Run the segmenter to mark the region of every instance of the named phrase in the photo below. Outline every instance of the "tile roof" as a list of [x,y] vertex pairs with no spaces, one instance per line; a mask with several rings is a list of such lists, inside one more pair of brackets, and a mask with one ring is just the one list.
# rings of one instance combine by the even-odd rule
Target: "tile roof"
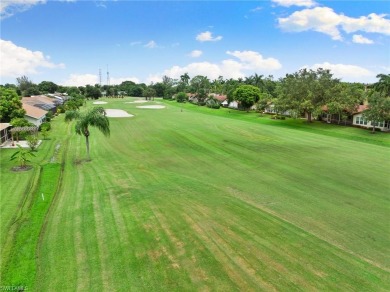
[[39,96],[23,97],[22,100],[23,103],[27,103],[31,105],[36,104],[40,104],[44,103],[54,105],[55,101],[55,99],[44,95],[37,95]]
[[227,98],[227,96],[223,95],[215,95],[214,98],[215,98],[221,102],[225,101]]
[[25,116],[26,115],[33,118],[38,119],[46,115],[47,113],[48,112],[37,107],[30,105],[26,103],[23,103],[23,108],[26,112]]
[[368,105],[359,105],[355,111],[354,110],[354,114],[361,113],[365,110],[368,109]]
[[5,129],[11,126],[9,123],[0,123],[0,131]]

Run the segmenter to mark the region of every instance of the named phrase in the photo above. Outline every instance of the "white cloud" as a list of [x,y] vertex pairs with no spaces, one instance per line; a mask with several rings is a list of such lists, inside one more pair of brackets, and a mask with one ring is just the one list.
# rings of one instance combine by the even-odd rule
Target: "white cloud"
[[264,59],[262,55],[257,52],[253,51],[238,51],[230,52],[232,51],[227,51],[226,53],[237,58],[241,61],[242,68],[248,70],[276,70],[281,68],[281,64],[278,60],[274,58],[270,58]]
[[41,67],[44,68],[48,68],[52,69],[57,68],[65,68],[65,64],[55,64],[50,61],[50,57],[45,55],[40,51],[32,51],[22,47],[16,45],[10,41],[0,40],[0,57],[1,63],[0,76],[5,77],[17,77],[23,75],[34,74],[38,73],[37,69]]
[[342,19],[343,19],[342,24],[343,29],[348,33],[352,33],[358,31],[362,31],[370,33],[378,33],[388,35],[390,35],[390,19],[386,19],[386,14],[379,15],[374,13],[372,13],[367,16],[362,16],[358,18],[353,18],[341,15]]
[[375,43],[371,40],[362,36],[363,35],[353,35],[353,39],[352,39],[354,43],[365,44],[372,44]]
[[257,12],[262,10],[264,8],[259,6],[258,7],[254,7],[256,8],[249,10],[252,12]]
[[145,83],[148,84],[162,82],[162,76],[164,75],[154,74],[150,74],[147,78]]
[[278,5],[286,7],[294,6],[298,6],[311,7],[316,5],[318,4],[314,1],[310,0],[273,0],[271,1],[275,3]]
[[140,41],[134,41],[130,43],[130,47],[131,46],[141,45],[143,43]]
[[99,83],[99,79],[97,75],[95,74],[71,74],[67,80],[63,82],[62,81],[62,85],[67,86],[77,86],[94,85]]
[[337,27],[341,22],[341,17],[337,14],[330,8],[326,7],[317,7],[313,9],[305,9],[301,11],[297,11],[285,18],[278,18],[279,25],[283,30],[288,31],[295,32],[299,32],[311,30],[324,33],[330,36],[335,40],[342,40],[341,35]]
[[311,66],[305,66],[303,67],[315,70],[318,68],[329,69],[333,75],[337,78],[343,79],[341,81],[352,82],[365,82],[369,79],[375,80],[375,73],[365,68],[358,66],[354,65],[340,64],[332,64],[328,62],[321,63],[315,64]]
[[214,41],[218,41],[222,40],[223,37],[221,36],[213,37],[211,32],[210,31],[206,31],[201,33],[196,36],[196,40],[201,41],[199,42]]
[[242,78],[249,75],[255,71],[268,72],[274,71],[280,69],[281,65],[277,59],[271,58],[264,59],[258,52],[250,51],[226,51],[227,55],[235,57],[237,59],[227,59],[223,60],[219,63],[203,62],[197,62],[191,63],[185,66],[174,66],[164,71],[163,73],[149,76],[148,82],[152,81],[156,82],[161,81],[162,76],[165,75],[178,80],[182,74],[187,73],[192,77],[199,75],[207,76],[210,79],[216,79],[220,76],[227,78]]
[[[99,84],[99,78],[97,74],[71,74],[68,78],[68,79],[63,82],[62,81],[62,85],[67,86],[79,86],[92,85]],[[115,78],[110,78],[110,85],[115,85],[120,84],[125,81],[132,81],[136,83],[140,82],[138,78],[134,77],[123,77],[117,78],[113,77]],[[102,80],[102,85],[106,85],[106,80]]]
[[156,48],[157,47],[157,43],[154,41],[153,40],[149,41],[146,45],[145,43],[144,47],[152,49],[152,48]]
[[38,4],[42,4],[46,3],[46,0],[2,0],[4,1],[0,1],[0,17],[3,19],[11,16],[17,13],[27,10],[33,6]]
[[200,50],[194,50],[188,55],[191,57],[195,58],[199,57],[204,53]]
[[342,40],[341,29],[347,33],[352,33],[357,31],[361,31],[371,33],[378,33],[388,35],[390,35],[390,20],[385,18],[386,14],[378,15],[374,13],[357,18],[348,17],[342,14],[338,14],[328,7],[316,7],[312,9],[306,9],[299,11],[293,13],[287,17],[283,18],[278,18],[278,22],[281,29],[285,31],[294,32],[310,31],[311,30],[323,33],[329,35],[334,40]]
[[110,78],[110,84],[113,85],[118,85],[125,81],[131,81],[135,83],[140,83],[140,80],[136,77],[121,77],[117,78],[113,77],[115,78]]

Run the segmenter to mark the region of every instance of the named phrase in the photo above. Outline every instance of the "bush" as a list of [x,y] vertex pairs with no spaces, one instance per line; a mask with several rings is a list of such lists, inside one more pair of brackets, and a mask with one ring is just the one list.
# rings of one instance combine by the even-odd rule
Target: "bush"
[[51,124],[49,122],[45,122],[41,124],[39,128],[39,129],[41,132],[44,128],[46,131],[50,131],[51,129]]
[[54,115],[52,111],[49,111],[46,115],[46,121],[49,122],[50,122]]
[[41,134],[44,140],[46,140],[49,135],[49,133],[47,129],[46,128],[42,128],[41,130]]
[[217,109],[221,108],[220,107],[220,102],[216,99],[212,97],[210,97],[206,102],[206,106],[210,108]]
[[287,118],[285,116],[279,115],[273,115],[272,114],[271,119],[280,120],[284,120]]
[[62,113],[66,112],[65,111],[65,107],[62,105],[61,105],[57,107],[57,114]]
[[181,103],[186,102],[187,98],[187,97],[186,93],[182,92],[179,92],[176,96],[176,101]]
[[31,151],[35,151],[38,145],[39,141],[36,135],[28,135],[26,138],[28,144],[31,150]]

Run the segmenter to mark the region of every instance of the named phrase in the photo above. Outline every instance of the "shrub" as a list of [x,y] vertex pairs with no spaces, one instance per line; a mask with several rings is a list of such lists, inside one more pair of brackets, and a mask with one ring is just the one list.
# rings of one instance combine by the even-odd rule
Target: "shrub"
[[27,143],[29,146],[31,150],[31,151],[35,151],[38,145],[39,141],[36,135],[29,135],[26,137]]
[[176,96],[176,101],[182,103],[186,101],[187,99],[187,97],[186,93],[182,92],[179,92]]
[[43,129],[46,129],[46,131],[50,131],[51,129],[51,124],[49,122],[45,122],[41,124],[39,128],[41,132]]
[[57,113],[59,114],[60,113],[64,113],[65,111],[65,107],[62,105],[61,105],[57,107]]
[[49,135],[49,133],[47,129],[46,128],[42,128],[41,131],[42,136],[45,141]]
[[216,99],[212,97],[211,98],[210,96],[206,102],[206,106],[210,108],[217,109],[221,108],[220,107],[220,102]]
[[53,113],[54,112],[50,111],[46,114],[46,121],[49,122],[50,122],[53,117]]
[[273,115],[272,114],[271,119],[280,120],[284,120],[287,118],[285,116],[279,115]]

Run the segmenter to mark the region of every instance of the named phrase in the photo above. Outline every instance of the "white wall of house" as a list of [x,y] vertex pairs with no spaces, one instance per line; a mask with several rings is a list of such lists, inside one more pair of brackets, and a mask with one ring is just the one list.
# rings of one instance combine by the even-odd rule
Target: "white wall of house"
[[45,120],[45,116],[43,116],[40,118],[39,119],[33,118],[29,116],[25,115],[25,119],[29,122],[34,124],[35,126],[39,127]]
[[[275,114],[277,113],[275,109],[274,108],[274,104],[271,104],[269,105],[265,108],[264,113]],[[280,114],[289,116],[291,115],[290,111],[286,110],[288,111],[286,111]]]
[[233,101],[231,102],[230,102],[228,106],[229,108],[238,109],[238,102],[237,101]]
[[[353,115],[353,123],[351,124],[358,126],[368,128],[372,128],[373,126],[371,122],[372,121],[367,121],[367,120],[363,118],[363,114],[362,113],[358,113],[358,114]],[[379,122],[376,126],[376,128],[378,128],[382,131],[390,131],[390,122],[388,121],[381,121],[383,122]]]

